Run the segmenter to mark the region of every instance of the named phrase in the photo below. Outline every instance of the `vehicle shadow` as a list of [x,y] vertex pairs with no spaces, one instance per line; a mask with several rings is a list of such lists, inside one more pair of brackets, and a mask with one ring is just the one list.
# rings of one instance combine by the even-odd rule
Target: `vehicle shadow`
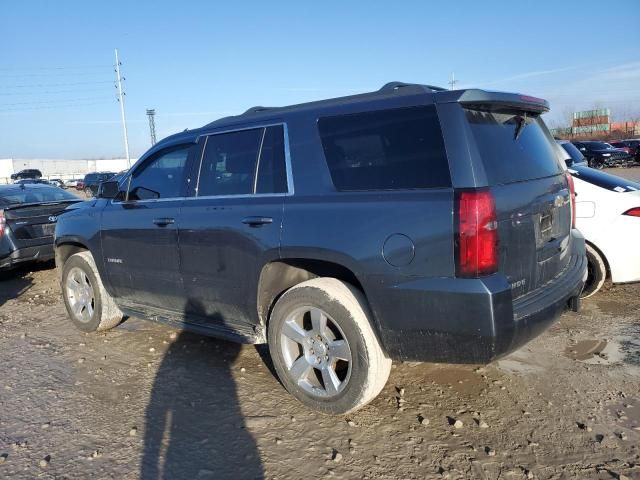
[[30,289],[33,284],[33,280],[29,273],[35,270],[51,268],[51,264],[47,263],[39,264],[26,266],[21,266],[17,268],[5,271],[0,271],[0,306],[10,300],[18,297]]
[[146,411],[143,455],[140,476],[141,480],[172,479],[239,479],[263,479],[263,471],[256,443],[250,432],[246,430],[231,369],[233,363],[239,353],[241,345],[182,332],[167,350],[156,375]]

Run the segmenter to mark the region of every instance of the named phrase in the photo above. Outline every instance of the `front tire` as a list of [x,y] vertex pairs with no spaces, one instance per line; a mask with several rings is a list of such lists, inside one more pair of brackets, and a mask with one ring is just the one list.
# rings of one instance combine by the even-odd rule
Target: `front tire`
[[274,307],[270,316],[268,328],[268,345],[275,369],[284,387],[301,402],[314,409],[331,414],[343,414],[356,410],[374,399],[384,387],[389,375],[392,362],[383,351],[373,330],[368,306],[363,294],[351,285],[333,278],[316,278],[296,285],[283,294]]
[[90,252],[84,251],[73,255],[67,259],[63,266],[61,278],[61,285],[64,302],[69,316],[75,327],[84,332],[90,332],[105,331],[118,325],[124,316],[111,297],[106,291],[102,283],[93,258]]
[[605,283],[607,272],[606,264],[603,258],[597,250],[587,243],[586,249],[588,264],[588,274],[586,282],[581,295],[582,298],[587,298],[593,295],[599,291]]

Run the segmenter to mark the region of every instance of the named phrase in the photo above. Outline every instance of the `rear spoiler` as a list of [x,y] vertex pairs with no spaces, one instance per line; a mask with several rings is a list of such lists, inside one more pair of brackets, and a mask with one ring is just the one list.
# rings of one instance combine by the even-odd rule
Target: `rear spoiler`
[[507,93],[488,91],[477,89],[470,89],[465,91],[458,99],[458,103],[464,104],[466,106],[473,106],[489,110],[502,107],[505,108],[513,108],[538,113],[544,113],[550,111],[549,103],[545,100],[540,98],[514,93]]
[[70,204],[79,203],[83,201],[82,199],[75,200],[74,198],[69,200],[64,200],[45,202],[34,202],[28,203],[12,204],[5,206],[0,207],[1,210],[8,211],[37,206],[50,206],[62,204]]

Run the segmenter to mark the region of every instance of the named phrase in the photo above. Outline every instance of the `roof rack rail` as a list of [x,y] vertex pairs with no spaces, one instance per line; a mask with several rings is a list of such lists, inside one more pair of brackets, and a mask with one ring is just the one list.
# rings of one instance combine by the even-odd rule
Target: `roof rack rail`
[[247,115],[249,115],[269,110],[271,110],[275,107],[273,107],[255,106],[248,109],[243,113],[241,114],[242,116]]
[[435,92],[445,91],[446,89],[438,86],[426,85],[411,83],[400,82],[396,81],[392,81],[382,86],[379,90],[379,92],[387,92],[396,91],[402,88],[410,87],[417,88],[428,91]]

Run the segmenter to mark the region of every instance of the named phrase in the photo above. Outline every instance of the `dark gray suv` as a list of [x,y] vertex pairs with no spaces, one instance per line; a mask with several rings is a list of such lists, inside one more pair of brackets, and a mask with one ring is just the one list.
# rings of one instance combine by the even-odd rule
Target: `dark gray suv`
[[121,322],[124,314],[144,317],[209,335],[247,343],[268,343],[276,372],[285,388],[308,406],[330,413],[350,412],[373,399],[385,385],[393,360],[485,363],[514,350],[543,331],[566,307],[576,308],[587,270],[583,237],[574,229],[573,189],[553,140],[539,116],[549,108],[546,101],[523,95],[470,90],[448,91],[435,87],[394,82],[376,92],[280,108],[258,108],[168,137],[151,148],[119,182],[104,182],[97,199],[80,204],[60,217],[56,230],[55,246],[63,296],[71,321],[83,331],[107,330]]

